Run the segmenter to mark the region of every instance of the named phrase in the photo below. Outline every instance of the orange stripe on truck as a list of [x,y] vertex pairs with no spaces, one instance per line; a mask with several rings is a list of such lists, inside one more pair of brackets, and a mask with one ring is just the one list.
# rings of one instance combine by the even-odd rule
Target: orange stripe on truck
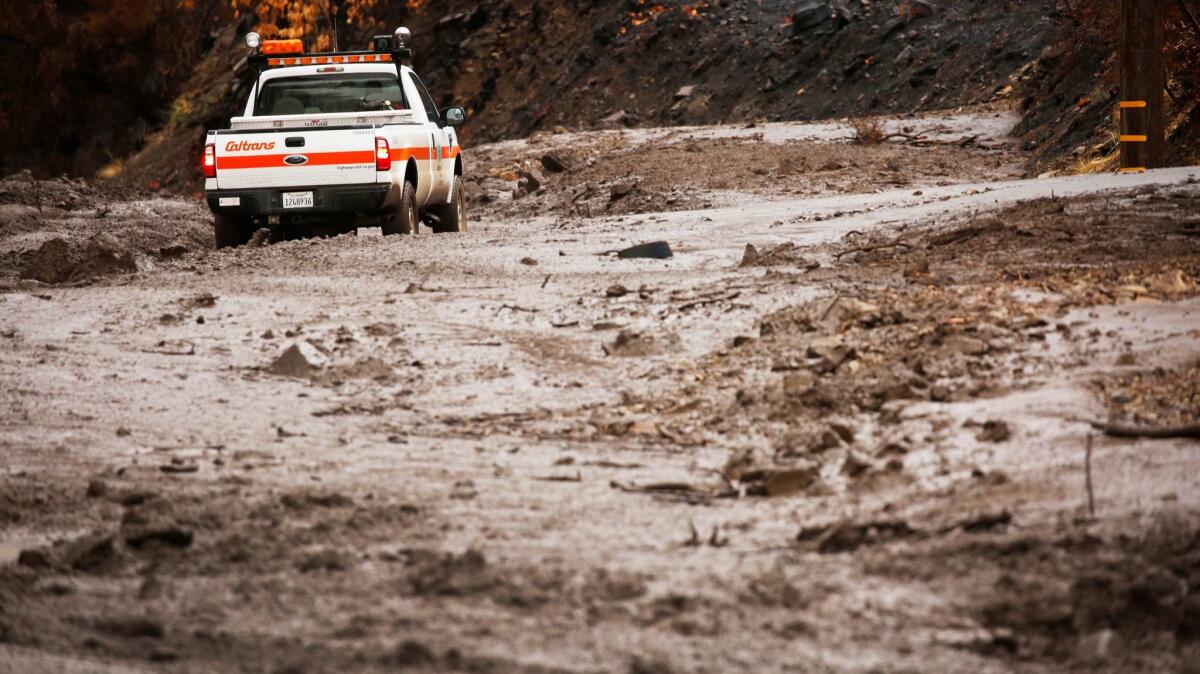
[[[425,161],[435,159],[434,153],[429,147],[419,147],[415,148],[392,148],[390,152],[390,157],[393,162],[401,162],[411,158],[418,160]],[[442,159],[453,159],[459,156],[461,149],[458,145],[451,148],[441,147]]]
[[[257,169],[264,168],[295,168],[316,166],[370,164],[375,162],[374,151],[356,151],[354,152],[298,153],[221,156],[217,157],[217,170]],[[435,158],[432,150],[426,146],[414,148],[391,148],[390,153],[392,162],[403,162],[410,158],[425,161]],[[308,157],[308,163],[298,166],[292,166],[285,163],[284,158],[296,155]],[[459,156],[461,149],[458,145],[450,148],[442,148],[443,159],[453,159]]]
[[[217,170],[228,170],[270,168],[298,168],[304,166],[319,166],[365,164],[375,164],[374,151],[355,151],[347,152],[303,153],[226,156],[218,156],[217,161]],[[294,167],[285,163],[284,158],[295,155],[300,155],[308,158],[308,162],[302,165]]]

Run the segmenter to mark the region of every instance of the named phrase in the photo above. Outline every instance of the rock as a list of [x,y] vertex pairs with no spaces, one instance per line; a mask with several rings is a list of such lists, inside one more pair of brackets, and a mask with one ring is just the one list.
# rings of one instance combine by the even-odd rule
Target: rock
[[851,445],[855,439],[855,431],[848,425],[841,422],[831,422],[829,425],[829,429],[833,431],[839,437],[841,441]]
[[637,126],[639,122],[639,118],[637,114],[629,112],[625,110],[618,110],[599,121],[601,128],[613,129],[628,128]]
[[114,537],[106,535],[86,535],[67,544],[62,550],[61,559],[68,566],[75,570],[85,572],[100,572],[112,566],[118,559]]
[[667,333],[661,336],[655,336],[626,329],[620,331],[612,343],[605,346],[606,354],[617,357],[643,357],[677,350],[680,345],[679,336],[673,333]]
[[126,638],[144,638],[161,639],[166,636],[166,629],[160,620],[147,616],[125,615],[123,616],[109,616],[95,621],[96,628],[111,635]]
[[433,664],[437,659],[433,652],[425,645],[412,639],[406,639],[398,644],[389,655],[385,657],[385,664],[403,668],[416,667]]
[[868,328],[878,325],[882,319],[879,307],[873,304],[853,298],[839,297],[832,301],[818,318],[819,322],[832,330],[840,330],[851,325],[857,325]]
[[673,252],[669,244],[664,241],[657,241],[629,247],[618,252],[618,259],[665,259],[673,257]]
[[185,244],[179,243],[176,243],[165,246],[159,248],[159,255],[164,258],[171,259],[176,259],[184,256],[189,250]]
[[902,520],[877,520],[865,522],[842,521],[833,525],[803,528],[797,536],[797,541],[804,543],[815,541],[817,550],[823,554],[829,554],[853,551],[865,545],[880,544],[914,535],[919,533]]
[[945,352],[976,356],[985,354],[988,350],[988,345],[984,341],[970,337],[959,335],[952,335],[943,339],[942,348]]
[[267,228],[261,228],[256,230],[247,243],[246,246],[250,248],[256,248],[263,247],[270,243],[271,235],[271,230]]
[[624,198],[633,192],[637,186],[637,182],[619,182],[610,186],[610,201],[614,202]]
[[86,496],[89,498],[102,498],[108,495],[109,491],[108,485],[105,481],[98,479],[94,479],[89,482],[86,491]]
[[558,155],[553,153],[549,153],[542,156],[540,162],[545,170],[552,173],[561,173],[569,170],[569,165]]
[[680,88],[675,94],[675,99],[685,99],[691,97],[697,88],[695,85],[688,85]]
[[520,259],[520,264],[527,266],[538,266],[538,261],[531,257],[524,257]]
[[819,373],[833,373],[846,361],[855,358],[857,354],[854,348],[847,345],[839,336],[818,339],[810,343],[806,352],[807,357],[818,361],[814,367]]
[[989,420],[984,423],[983,428],[977,436],[977,440],[981,442],[986,442],[997,443],[1004,442],[1010,439],[1012,435],[1010,427],[1007,422],[995,420]]
[[270,374],[287,377],[302,378],[308,377],[322,369],[327,363],[327,358],[317,348],[307,341],[295,341],[275,360],[268,370]]
[[302,573],[310,573],[319,571],[332,572],[346,571],[354,566],[354,558],[350,554],[339,550],[327,548],[305,555],[295,563],[296,569]]
[[833,13],[826,2],[813,1],[803,3],[793,11],[791,16],[793,33],[798,35],[817,27],[833,18]]
[[927,0],[909,0],[906,6],[908,13],[911,18],[919,18],[931,16],[936,10],[936,6]]
[[192,545],[194,538],[194,533],[189,529],[177,525],[167,524],[140,526],[132,527],[124,533],[125,543],[132,548],[139,549],[150,543],[159,543],[169,547],[186,548]]
[[72,280],[84,280],[112,274],[137,272],[137,265],[132,252],[122,245],[112,235],[105,233],[100,233],[88,240],[83,249],[82,258],[72,274]]
[[32,259],[21,272],[21,277],[25,279],[31,279],[50,284],[64,283],[70,279],[77,262],[77,255],[70,243],[61,238],[55,238],[43,243],[35,253]]
[[870,468],[871,463],[857,452],[851,451],[847,455],[840,470],[842,474],[850,478],[856,478],[864,474]]
[[659,658],[651,658],[638,655],[634,655],[629,670],[629,674],[674,674],[674,670],[666,660]]
[[807,270],[817,269],[821,264],[806,259],[799,254],[799,249],[795,244],[788,242],[761,251],[751,244],[747,244],[744,250],[743,257],[739,266],[743,268],[749,267],[800,266]]
[[162,583],[155,574],[152,572],[145,576],[138,590],[138,599],[144,601],[150,601],[162,598],[165,594],[165,589]]
[[17,560],[18,565],[30,568],[41,569],[48,568],[51,564],[51,560],[49,555],[44,549],[29,549],[20,551]]
[[811,438],[809,445],[809,450],[814,453],[820,453],[840,447],[843,442],[841,436],[837,433],[830,429],[826,429]]
[[615,284],[606,289],[605,295],[609,298],[619,298],[629,294],[629,290],[624,286],[620,284]]
[[770,472],[765,481],[765,492],[768,497],[779,497],[792,495],[800,492],[820,482],[819,470],[815,467],[808,467],[795,469]]
[[518,172],[520,177],[518,184],[517,193],[520,195],[531,194],[540,191],[546,182],[545,178],[541,173],[535,169],[523,169]]
[[801,396],[810,392],[816,384],[816,377],[811,371],[805,370],[801,370],[796,372],[785,375],[782,384],[784,394],[791,396]]
[[285,494],[280,498],[280,502],[283,506],[293,510],[304,511],[311,507],[336,509],[341,508],[351,508],[355,506],[355,500],[343,494],[335,492],[314,492],[302,491]]
[[408,579],[416,595],[465,596],[485,591],[495,587],[499,582],[489,570],[485,557],[478,550],[470,549],[460,555],[448,554],[438,556],[427,552],[416,561]]

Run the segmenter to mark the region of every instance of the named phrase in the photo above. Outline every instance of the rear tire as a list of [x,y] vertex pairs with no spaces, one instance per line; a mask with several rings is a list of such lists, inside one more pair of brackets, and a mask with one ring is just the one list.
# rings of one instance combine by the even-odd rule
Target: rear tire
[[234,217],[218,214],[214,214],[214,233],[215,245],[217,249],[241,246],[248,243],[253,233],[246,223]]
[[407,180],[404,184],[399,202],[391,213],[384,218],[382,229],[384,235],[389,236],[406,234],[414,235],[419,232],[419,219],[415,197],[416,187]]
[[432,208],[430,212],[438,218],[438,223],[432,225],[433,231],[437,233],[461,233],[467,231],[467,212],[464,194],[463,182],[461,176],[455,176],[451,191],[451,199],[450,203]]

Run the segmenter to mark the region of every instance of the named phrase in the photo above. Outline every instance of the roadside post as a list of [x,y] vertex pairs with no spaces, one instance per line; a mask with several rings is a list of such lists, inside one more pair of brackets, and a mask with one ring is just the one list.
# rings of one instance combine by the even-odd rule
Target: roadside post
[[1165,87],[1165,71],[1163,57],[1164,35],[1164,20],[1160,0],[1121,0],[1120,57],[1121,79],[1120,124],[1121,159],[1120,172],[1125,173],[1138,173],[1163,166],[1165,161],[1165,113],[1162,93]]

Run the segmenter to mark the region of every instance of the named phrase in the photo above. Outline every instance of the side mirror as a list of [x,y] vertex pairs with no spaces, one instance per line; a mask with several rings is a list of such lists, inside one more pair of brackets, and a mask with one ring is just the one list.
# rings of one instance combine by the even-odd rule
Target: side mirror
[[443,112],[443,122],[445,126],[454,127],[458,127],[464,124],[466,120],[466,113],[464,109],[456,106],[446,108]]

